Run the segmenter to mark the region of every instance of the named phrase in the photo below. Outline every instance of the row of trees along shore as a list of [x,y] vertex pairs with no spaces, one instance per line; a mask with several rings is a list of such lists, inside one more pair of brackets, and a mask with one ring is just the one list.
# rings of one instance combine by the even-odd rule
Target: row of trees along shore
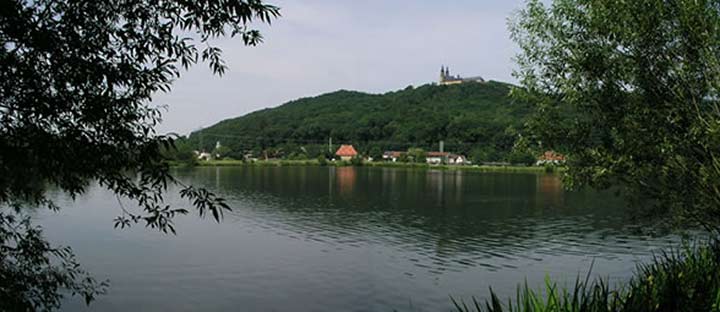
[[[328,145],[308,145],[286,144],[275,148],[256,151],[252,150],[247,150],[242,153],[238,153],[223,145],[213,148],[207,152],[212,160],[236,160],[243,161],[266,160],[303,160],[322,159],[326,160],[339,159],[335,154],[337,144],[328,149]],[[527,166],[535,164],[543,152],[520,146],[516,146],[507,151],[500,152],[491,147],[480,147],[472,149],[469,155],[457,153],[464,156],[474,164],[509,164]],[[378,146],[385,146],[371,143],[367,145],[353,145],[358,151],[358,157],[376,162],[381,161],[388,161],[382,157],[385,151],[396,151],[401,153],[396,162],[415,162],[424,163],[428,152],[438,149],[426,149],[415,147],[405,149],[401,148],[391,148],[383,149]],[[175,141],[175,148],[164,149],[163,154],[168,161],[174,162],[186,165],[198,165],[201,151],[185,140]]]
[[224,157],[243,159],[247,154],[257,158],[315,158],[322,154],[330,158],[339,144],[352,144],[360,154],[378,159],[384,151],[406,151],[412,148],[419,148],[429,151],[439,151],[439,141],[444,141],[445,150],[466,156],[477,162],[493,162],[506,161],[520,152],[515,147],[532,110],[532,104],[525,102],[514,101],[509,94],[514,85],[493,81],[482,83],[468,83],[448,86],[427,84],[379,94],[343,90],[291,101],[277,107],[260,110],[237,118],[226,119],[204,129],[196,131],[176,142],[180,158],[186,157],[194,150],[211,152],[219,141],[227,151]]
[[[511,35],[520,47],[516,74],[522,86],[512,89],[512,99],[529,106],[534,115],[526,122],[530,140],[568,155],[569,162],[564,181],[567,187],[620,188],[634,212],[681,229],[704,227],[711,239],[640,268],[625,288],[613,289],[600,280],[582,282],[565,292],[549,283],[549,291],[536,293],[528,289],[520,290],[515,304],[494,297],[483,303],[455,300],[459,310],[526,311],[717,311],[720,306],[720,253],[715,241],[720,227],[720,108],[718,104],[720,85],[720,4],[715,0],[554,0],[549,6],[538,0],[527,0],[525,8],[512,16]],[[5,207],[0,212],[0,311],[54,310],[60,306],[64,295],[81,295],[88,303],[105,292],[108,284],[95,280],[79,267],[69,249],[51,246],[27,217],[27,206],[41,206],[58,209],[43,193],[48,184],[77,197],[92,181],[138,203],[139,211],[121,209],[115,226],[126,227],[139,223],[163,232],[174,232],[173,216],[190,213],[186,208],[165,206],[162,194],[169,184],[177,184],[199,215],[221,220],[223,210],[229,209],[225,201],[206,190],[184,185],[173,177],[161,149],[175,146],[174,138],[154,132],[161,113],[148,103],[157,92],[168,92],[182,69],[203,61],[219,76],[226,71],[221,50],[212,43],[217,37],[239,37],[246,45],[256,45],[262,38],[252,22],[269,23],[279,16],[279,8],[259,1],[119,1],[3,1],[0,19],[0,200]]]

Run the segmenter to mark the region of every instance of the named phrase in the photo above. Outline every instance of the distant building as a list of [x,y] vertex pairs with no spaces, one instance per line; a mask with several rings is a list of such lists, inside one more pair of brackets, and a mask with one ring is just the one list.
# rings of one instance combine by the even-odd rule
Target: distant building
[[383,160],[388,161],[396,162],[404,152],[396,151],[385,151],[382,156]]
[[447,152],[426,152],[426,162],[429,164],[442,164],[444,163],[452,165],[466,165],[470,163],[464,155],[460,155]]
[[426,155],[426,162],[429,164],[440,164],[444,163],[447,158],[449,154],[448,152],[427,152]]
[[196,156],[197,154],[197,159],[200,160],[205,160],[205,161],[213,159],[212,154],[211,154],[207,152],[201,152],[195,151]]
[[441,66],[440,78],[438,84],[440,85],[444,85],[459,84],[469,82],[485,82],[484,78],[480,77],[481,76],[463,78],[458,75],[453,76],[451,75],[448,67]]
[[448,164],[455,165],[469,165],[472,163],[463,155],[450,154],[448,157]]
[[357,156],[358,154],[357,152],[352,145],[341,145],[339,149],[336,151],[335,155],[340,157],[342,161],[348,161]]
[[563,164],[566,160],[565,156],[561,154],[557,153],[553,151],[546,151],[544,154],[539,157],[538,158],[536,165],[541,166],[541,165],[550,164],[556,165]]
[[[463,155],[453,154],[454,153],[444,152],[432,151],[425,154],[426,163],[436,165],[440,164],[461,165],[469,165],[470,161]],[[408,153],[407,152],[393,151],[386,151],[383,155],[383,160],[395,162],[403,155]]]

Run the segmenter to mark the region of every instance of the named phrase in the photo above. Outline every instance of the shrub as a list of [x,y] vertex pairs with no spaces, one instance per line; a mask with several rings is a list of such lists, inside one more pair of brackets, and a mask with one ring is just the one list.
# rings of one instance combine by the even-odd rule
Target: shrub
[[326,166],[327,164],[327,160],[324,155],[319,155],[317,158],[318,164],[321,166]]
[[362,157],[358,156],[351,158],[350,163],[353,166],[361,166],[363,165],[363,161]]
[[511,163],[511,164],[520,165],[530,165],[534,164],[536,160],[532,153],[525,151],[514,151],[507,155],[507,161]]

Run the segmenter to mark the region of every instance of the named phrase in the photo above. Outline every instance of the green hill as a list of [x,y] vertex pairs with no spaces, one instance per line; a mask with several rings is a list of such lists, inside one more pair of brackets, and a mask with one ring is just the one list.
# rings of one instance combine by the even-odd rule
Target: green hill
[[383,94],[372,94],[343,90],[312,97],[298,99],[274,108],[263,109],[240,117],[225,120],[190,135],[186,143],[198,149],[212,150],[217,141],[230,150],[226,154],[236,159],[245,154],[263,155],[267,152],[274,157],[314,157],[328,151],[328,139],[331,138],[335,149],[340,144],[353,144],[358,151],[366,155],[376,156],[384,150],[404,150],[415,147],[427,150],[437,150],[440,141],[445,141],[445,150],[468,155],[479,161],[496,161],[505,159],[513,146],[516,137],[531,109],[527,104],[513,103],[508,95],[512,85],[492,81],[484,83],[468,83],[448,86],[426,85],[415,88],[411,87]]

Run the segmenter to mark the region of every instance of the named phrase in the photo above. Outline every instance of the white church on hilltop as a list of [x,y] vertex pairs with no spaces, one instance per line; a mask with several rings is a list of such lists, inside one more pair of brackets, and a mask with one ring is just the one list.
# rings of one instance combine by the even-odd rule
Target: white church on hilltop
[[438,84],[440,85],[444,85],[459,84],[469,82],[485,82],[484,78],[480,77],[480,76],[464,78],[457,75],[453,76],[451,75],[448,67],[441,66],[440,78]]

